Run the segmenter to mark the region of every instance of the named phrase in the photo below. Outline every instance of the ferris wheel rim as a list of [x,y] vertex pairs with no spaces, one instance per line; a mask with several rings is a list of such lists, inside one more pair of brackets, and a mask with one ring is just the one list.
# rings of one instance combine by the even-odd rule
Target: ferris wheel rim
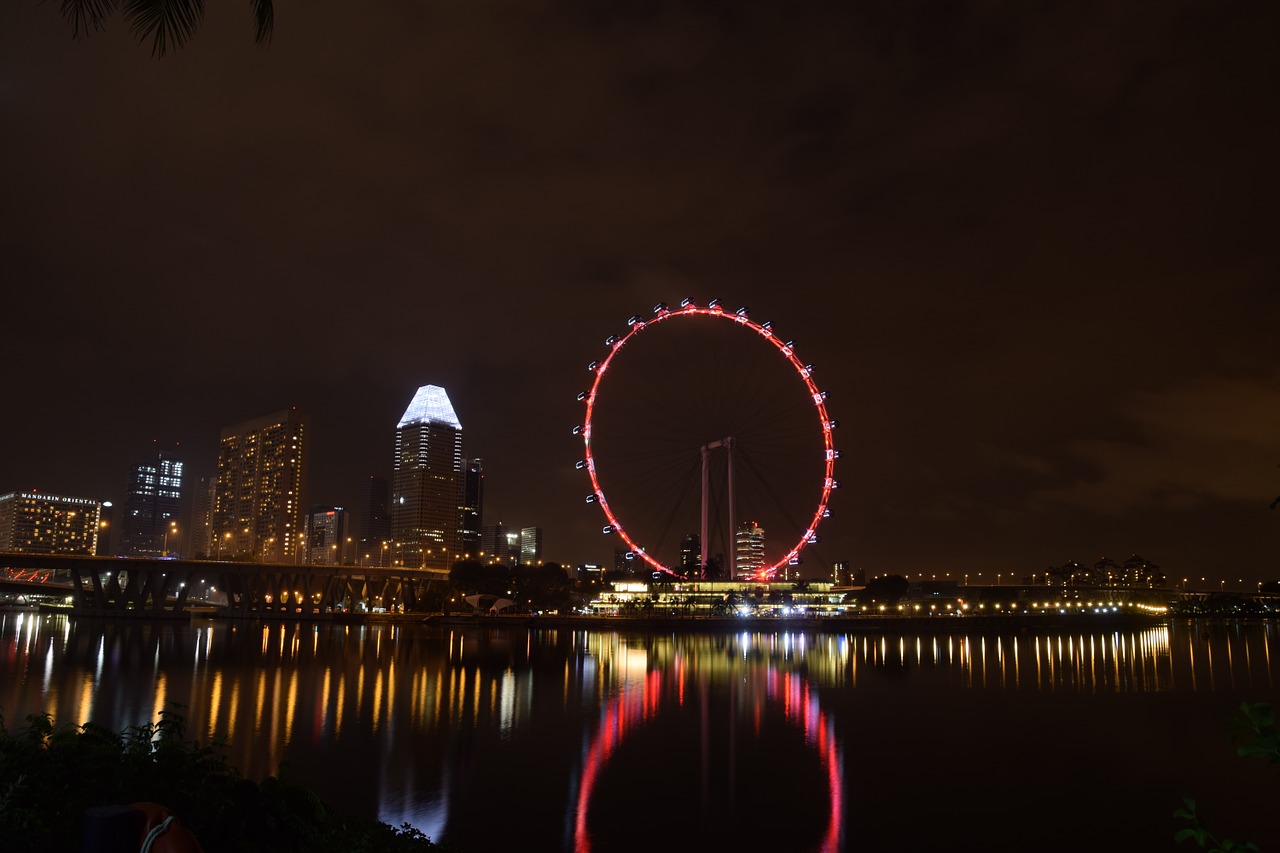
[[615,356],[642,331],[674,318],[684,316],[716,317],[739,325],[754,332],[773,346],[796,372],[806,388],[816,411],[823,438],[824,469],[819,501],[811,519],[797,542],[778,560],[755,571],[758,579],[772,579],[778,570],[797,563],[801,550],[817,541],[816,532],[819,522],[828,515],[831,492],[839,485],[834,478],[834,461],[839,455],[833,445],[832,430],[836,423],[829,417],[826,406],[826,393],[819,389],[812,379],[812,366],[802,363],[796,355],[793,341],[784,341],[772,329],[771,324],[752,321],[745,307],[735,312],[725,311],[716,300],[701,307],[686,298],[678,309],[670,310],[662,303],[655,307],[653,316],[647,320],[635,315],[631,316],[626,334],[610,336],[605,342],[610,351],[602,361],[593,361],[589,366],[595,375],[590,389],[578,395],[586,404],[584,420],[580,427],[585,457],[579,467],[585,467],[591,480],[592,494],[587,500],[599,503],[607,521],[604,532],[617,534],[635,554],[656,571],[677,575],[674,569],[661,563],[633,538],[611,507],[601,484],[592,447],[593,412],[601,384]]

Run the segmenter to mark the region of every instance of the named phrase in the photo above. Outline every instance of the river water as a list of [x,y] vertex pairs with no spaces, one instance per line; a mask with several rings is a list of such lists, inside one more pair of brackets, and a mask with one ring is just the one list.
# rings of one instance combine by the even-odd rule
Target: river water
[[1275,623],[1180,623],[1137,629],[1036,630],[1030,627],[980,633],[810,634],[784,631],[702,634],[407,625],[270,624],[231,621],[111,622],[0,611],[0,710],[12,732],[28,713],[50,712],[60,724],[92,721],[117,730],[157,719],[160,710],[180,705],[195,739],[227,738],[231,762],[253,779],[283,770],[344,811],[412,825],[462,851],[763,850],[1172,850],[1181,796],[1195,795],[1219,835],[1273,847],[1280,839],[1270,808],[1280,791],[1276,768],[1236,757],[1223,725],[1243,701],[1275,701],[1280,665]]

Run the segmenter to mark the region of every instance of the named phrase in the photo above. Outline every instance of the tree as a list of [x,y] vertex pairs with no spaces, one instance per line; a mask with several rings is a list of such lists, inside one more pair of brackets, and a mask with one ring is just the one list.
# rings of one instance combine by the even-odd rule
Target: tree
[[868,582],[863,592],[858,598],[885,602],[889,604],[895,604],[906,594],[910,586],[909,580],[900,575],[893,574],[874,578]]
[[[61,10],[63,17],[72,28],[75,39],[87,37],[91,31],[105,31],[107,19],[118,11],[140,43],[150,41],[154,58],[162,58],[170,47],[181,48],[191,39],[202,20],[204,12],[203,0],[63,0]],[[273,0],[248,0],[256,23],[255,41],[260,45],[270,44],[274,21]]]
[[450,572],[450,583],[461,595],[478,594],[493,595],[506,598],[512,588],[510,568],[502,565],[485,565],[473,560],[466,560],[455,563]]
[[563,568],[558,563],[550,562],[543,565],[517,570],[512,576],[513,588],[517,602],[534,610],[553,609],[568,606],[573,583]]

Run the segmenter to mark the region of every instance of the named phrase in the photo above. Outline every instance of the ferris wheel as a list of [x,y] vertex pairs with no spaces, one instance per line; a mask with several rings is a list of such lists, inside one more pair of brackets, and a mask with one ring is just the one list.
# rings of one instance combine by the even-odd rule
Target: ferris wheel
[[592,488],[585,501],[598,504],[605,517],[604,533],[620,537],[628,558],[641,560],[653,571],[688,578],[768,581],[802,563],[801,551],[819,542],[818,524],[830,515],[831,492],[838,487],[832,431],[839,424],[827,414],[826,395],[814,382],[814,367],[796,356],[795,342],[778,336],[771,324],[753,321],[747,308],[726,311],[716,299],[702,307],[685,298],[676,309],[659,302],[648,317],[631,316],[625,332],[606,338],[607,354],[588,365],[594,382],[577,396],[585,405],[584,419],[573,431],[583,439],[584,455],[576,465],[587,472]]

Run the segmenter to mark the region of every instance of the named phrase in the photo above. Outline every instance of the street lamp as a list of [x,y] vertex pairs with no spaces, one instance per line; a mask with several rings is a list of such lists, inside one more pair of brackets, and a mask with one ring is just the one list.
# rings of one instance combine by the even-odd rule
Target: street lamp
[[168,555],[167,543],[170,533],[177,534],[177,521],[170,521],[169,524],[164,533],[161,556],[164,557]]

